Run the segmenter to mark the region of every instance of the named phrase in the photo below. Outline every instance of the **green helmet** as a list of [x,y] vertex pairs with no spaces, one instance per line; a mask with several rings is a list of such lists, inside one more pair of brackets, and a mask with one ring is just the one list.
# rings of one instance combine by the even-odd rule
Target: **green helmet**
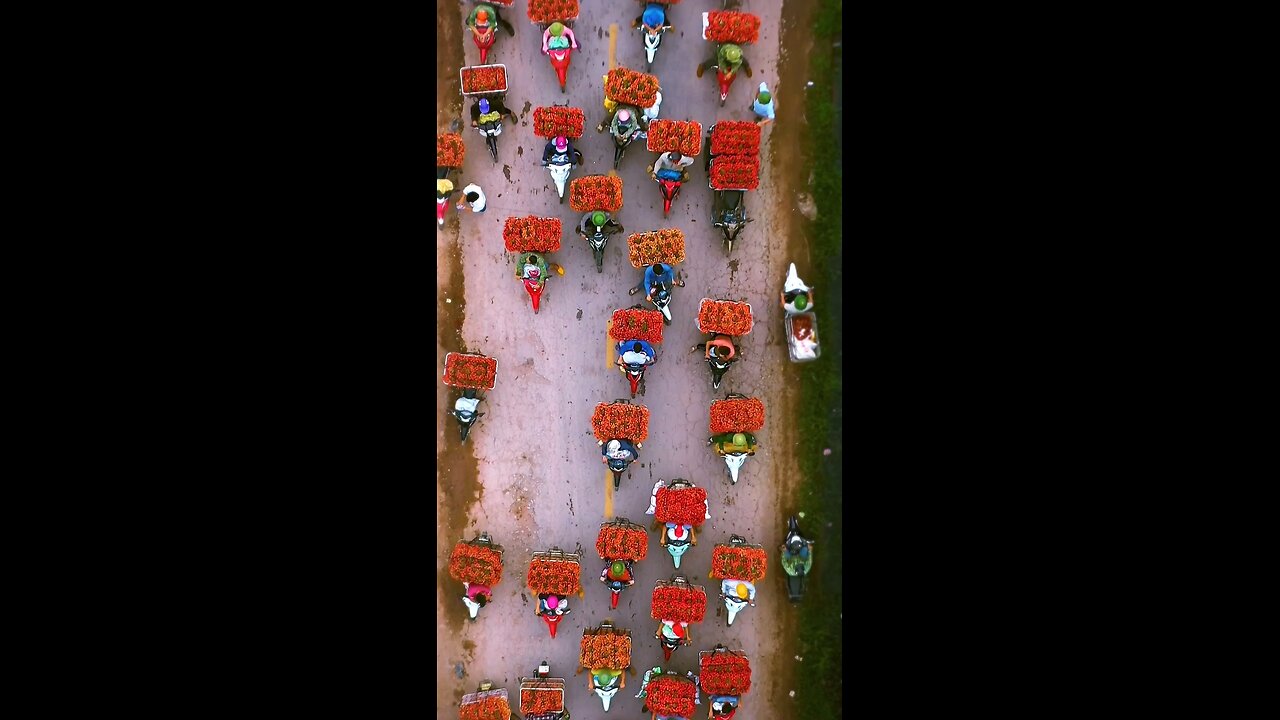
[[747,438],[746,434],[742,433],[736,433],[733,437],[733,444],[739,446],[743,446],[747,444]]
[[562,23],[558,22],[554,22],[549,26],[550,33],[554,36],[559,36],[562,34],[564,27]]
[[766,91],[759,93],[758,97],[758,101],[762,104],[768,104],[771,99],[771,94]]
[[595,211],[591,217],[592,222],[598,227],[603,227],[607,221],[607,217],[605,213],[600,211]]
[[729,44],[724,47],[724,55],[726,60],[732,63],[738,62],[741,58],[741,49],[736,45]]
[[621,561],[616,561],[611,564],[610,571],[610,576],[616,579],[620,579],[624,574],[626,570],[625,563]]
[[793,305],[799,310],[802,310],[806,308],[808,303],[807,299],[805,295],[801,294],[796,297],[793,301]]

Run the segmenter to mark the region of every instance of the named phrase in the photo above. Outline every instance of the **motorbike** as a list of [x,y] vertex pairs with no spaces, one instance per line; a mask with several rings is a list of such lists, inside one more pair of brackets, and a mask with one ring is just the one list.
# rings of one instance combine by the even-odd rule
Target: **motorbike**
[[724,243],[728,252],[732,251],[733,244],[746,223],[751,222],[755,219],[747,217],[745,205],[745,190],[714,190],[712,221],[713,226],[722,230]]
[[720,106],[723,107],[725,105],[730,87],[740,72],[734,72],[731,74],[726,74],[721,68],[717,67],[717,77],[720,93]]
[[437,199],[437,213],[438,225],[444,225],[445,215],[449,201],[449,196],[441,197],[438,194]]
[[[622,667],[580,667],[578,673],[585,669],[589,671],[588,687],[600,697],[604,711],[608,712],[613,698],[620,688],[625,688],[625,675],[628,671],[634,675],[635,671],[630,664],[630,650],[625,653],[626,666]],[[588,640],[604,636],[611,636],[615,638],[625,638],[627,648],[631,646],[631,631],[618,629],[610,621],[604,621],[597,628],[584,630],[584,645]]]
[[[727,613],[727,625],[731,626],[737,614],[745,607],[749,604],[754,604],[753,600],[741,598],[735,595],[725,595],[722,590],[720,595],[724,602]],[[736,535],[731,535],[730,540],[730,545],[741,546],[749,545],[744,537]]]
[[638,390],[640,395],[644,397],[645,391],[645,383],[644,376],[648,363],[640,364],[625,364],[625,371],[630,384],[631,394],[631,399],[635,398]]
[[463,391],[463,396],[456,401],[454,408],[447,413],[456,418],[460,424],[461,442],[465,443],[471,428],[485,413],[476,411],[481,398],[477,397],[476,389],[468,388]]
[[489,31],[482,36],[467,28],[471,33],[473,41],[479,51],[480,63],[482,65],[486,63],[488,54],[494,43],[496,38],[497,30],[496,26],[491,25]]
[[791,516],[788,520],[788,529],[781,548],[781,564],[785,574],[789,600],[794,604],[803,598],[807,585],[807,580],[812,568],[813,560],[812,549],[815,542],[801,534],[796,516]]
[[664,219],[668,218],[672,202],[678,195],[682,183],[681,178],[681,173],[673,170],[663,169],[656,174],[655,179],[659,186],[663,199],[663,215]]
[[[521,278],[524,287],[530,296],[533,310],[536,315],[539,312],[540,304],[540,299],[545,287],[546,282],[554,276],[551,271],[545,275],[537,278]],[[548,268],[557,275],[561,276],[565,273],[563,267],[553,263],[548,263]]]
[[598,273],[602,272],[603,255],[607,242],[609,233],[604,232],[603,228],[598,227],[590,236],[581,232],[581,228],[579,228],[579,235],[585,239],[591,247],[596,264]]
[[[660,620],[658,631],[654,634],[663,651],[664,659],[669,661],[672,653],[682,645],[692,644],[688,622],[675,622],[670,618]],[[674,587],[689,590],[702,590],[701,586],[693,586],[683,574],[677,573],[672,575],[671,581],[658,580],[655,585],[655,590],[659,587]],[[662,631],[662,626],[670,623],[676,637],[673,637]]]
[[[749,456],[754,454],[754,452],[724,452],[719,448],[714,448],[717,455],[723,458],[726,464],[731,480],[731,484],[735,485],[738,480],[739,470]],[[727,399],[738,398],[745,398],[746,396],[739,393],[731,393],[727,395]],[[754,437],[749,433],[745,433],[752,440],[754,445]]]
[[[554,153],[549,161],[542,163],[543,167],[547,167],[557,189],[560,203],[563,204],[565,195],[565,189],[571,170],[579,166],[568,153]],[[581,155],[575,148],[574,151],[577,159],[581,159]]]
[[[619,593],[635,581],[628,582],[620,580],[610,580],[606,573],[615,560],[605,558],[605,572],[601,575],[601,580],[611,592],[610,609],[616,609],[621,594]],[[633,569],[633,561],[625,559],[621,561],[625,564],[627,574],[634,578]]]
[[[487,547],[497,552],[501,556],[504,552],[503,547],[494,543],[491,537],[487,532],[481,531],[475,539],[468,541],[471,545]],[[477,618],[478,612],[481,606],[477,603],[467,602],[464,594],[464,605],[468,608],[469,618],[473,623]],[[469,585],[464,582],[464,592],[469,589]]]
[[657,289],[651,294],[649,302],[662,313],[664,325],[670,326],[672,323],[672,318],[669,307],[672,295],[670,286],[665,283],[660,283]]
[[560,49],[549,49],[547,52],[550,58],[551,64],[556,73],[561,89],[562,93],[566,93],[566,88],[567,70],[569,66],[572,50],[571,46]]
[[480,133],[485,139],[487,145],[494,163],[498,163],[498,154],[496,138],[501,134],[502,130],[501,120],[492,122],[482,123],[477,128]]
[[651,69],[654,59],[656,51],[660,45],[662,37],[668,29],[665,13],[662,22],[658,30],[654,31],[641,24],[637,29],[641,34],[646,55],[647,69]]
[[531,698],[537,694],[549,694],[553,695],[551,704],[553,709],[549,712],[535,716],[540,720],[544,718],[558,720],[569,720],[570,714],[565,704],[565,682],[563,678],[551,678],[548,660],[543,660],[536,669],[533,678],[519,677],[520,695],[520,713],[529,718],[532,712],[532,707],[527,707],[525,703],[525,697]]
[[[731,336],[717,333],[712,334],[711,340],[716,340],[721,339],[729,341],[734,347],[735,352],[731,359],[721,359],[718,353],[712,352],[706,361],[711,370],[713,389],[719,389],[723,377],[727,371],[738,358],[738,349]],[[698,347],[694,346],[690,352],[697,351]]]
[[[662,543],[673,558],[674,568],[679,569],[681,565],[681,559],[691,546],[696,544],[696,532],[692,525],[686,524],[680,524],[673,527],[663,527]],[[675,479],[667,486],[671,489],[692,488],[693,484],[687,480]]]
[[613,165],[613,169],[618,170],[621,160],[625,155],[626,149],[630,144],[643,137],[641,130],[637,130],[631,134],[627,140],[623,140],[615,134],[612,135],[615,145],[615,153]]

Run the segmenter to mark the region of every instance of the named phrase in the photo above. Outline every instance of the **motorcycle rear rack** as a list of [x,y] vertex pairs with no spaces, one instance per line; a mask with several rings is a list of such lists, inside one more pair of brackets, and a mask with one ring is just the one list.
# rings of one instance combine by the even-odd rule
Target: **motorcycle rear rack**
[[531,555],[535,559],[539,559],[551,561],[556,561],[571,562],[576,564],[580,564],[581,558],[581,554],[577,553],[568,553],[557,547],[553,547],[547,551],[536,551]]
[[647,533],[647,529],[642,525],[635,523],[624,517],[616,517],[615,519],[603,522],[599,525],[602,529],[606,527],[616,527],[626,529],[638,530]]
[[493,542],[491,537],[487,532],[481,531],[479,535],[471,540],[464,540],[459,541],[466,544],[481,547],[485,547],[495,551],[501,556],[504,554],[504,547]]
[[500,698],[509,702],[508,692],[505,688],[466,694],[462,697],[460,705],[465,706],[470,704],[477,703],[490,698]]

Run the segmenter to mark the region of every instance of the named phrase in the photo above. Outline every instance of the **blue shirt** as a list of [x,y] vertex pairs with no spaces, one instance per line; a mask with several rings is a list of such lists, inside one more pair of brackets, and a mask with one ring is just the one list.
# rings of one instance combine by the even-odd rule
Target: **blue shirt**
[[670,265],[664,265],[666,272],[660,275],[653,271],[652,266],[646,267],[645,274],[645,282],[646,290],[658,284],[671,284],[673,279]]
[[649,357],[650,361],[657,356],[651,345],[645,341],[639,340],[625,340],[618,342],[617,348],[617,352],[624,362],[628,362],[627,354],[633,352],[632,347],[638,342],[641,346],[641,351]]
[[762,105],[757,99],[753,100],[752,110],[760,117],[766,117],[771,120],[775,120],[774,98],[773,100],[772,96],[768,104]]

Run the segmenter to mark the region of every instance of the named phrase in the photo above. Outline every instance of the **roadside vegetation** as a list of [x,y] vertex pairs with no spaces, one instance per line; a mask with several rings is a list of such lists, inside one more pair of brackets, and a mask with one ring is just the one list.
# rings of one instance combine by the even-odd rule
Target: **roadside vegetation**
[[[841,407],[842,385],[841,318],[842,195],[841,158],[833,163],[826,160],[837,150],[834,139],[840,131],[834,99],[837,81],[835,43],[841,40],[842,9],[839,0],[820,0],[814,24],[814,46],[808,78],[814,85],[806,90],[805,109],[809,129],[803,178],[814,170],[813,195],[818,218],[805,227],[816,262],[805,281],[814,286],[822,357],[803,366],[798,410],[800,487],[797,508],[806,514],[800,521],[801,530],[816,540],[814,572],[799,610],[797,682],[796,691],[797,718],[839,718],[844,700],[841,684],[842,626],[842,534]],[[822,454],[829,447],[832,455]]]

